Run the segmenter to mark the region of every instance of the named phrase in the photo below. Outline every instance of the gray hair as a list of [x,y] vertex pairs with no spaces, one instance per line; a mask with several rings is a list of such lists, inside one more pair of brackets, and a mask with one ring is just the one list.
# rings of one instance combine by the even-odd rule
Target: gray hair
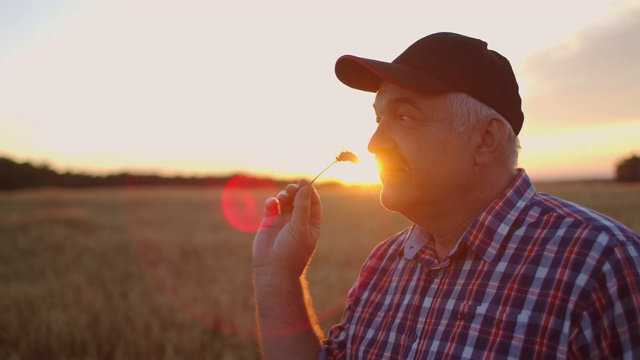
[[508,137],[504,152],[504,156],[509,166],[514,170],[517,166],[519,152],[521,148],[519,140],[512,128],[505,118],[493,109],[476,99],[464,93],[459,92],[447,93],[447,101],[454,117],[453,124],[455,131],[462,132],[492,118],[496,118],[502,121],[507,125],[508,131]]

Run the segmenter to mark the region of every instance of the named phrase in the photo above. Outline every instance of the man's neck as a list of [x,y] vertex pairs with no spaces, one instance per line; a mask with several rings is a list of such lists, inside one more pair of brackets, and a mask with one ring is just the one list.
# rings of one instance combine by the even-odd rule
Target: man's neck
[[434,237],[436,253],[440,261],[447,257],[474,220],[486,210],[494,200],[500,196],[511,184],[517,175],[515,171],[506,176],[486,178],[485,181],[477,182],[470,187],[471,191],[465,193],[452,199],[436,209],[426,209],[423,213],[409,219],[432,235]]

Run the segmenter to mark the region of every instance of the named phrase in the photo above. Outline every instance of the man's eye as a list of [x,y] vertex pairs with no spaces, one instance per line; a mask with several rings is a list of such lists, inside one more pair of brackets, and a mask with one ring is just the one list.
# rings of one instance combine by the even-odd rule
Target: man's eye
[[400,115],[400,121],[405,122],[411,121],[411,118],[408,116],[404,115]]

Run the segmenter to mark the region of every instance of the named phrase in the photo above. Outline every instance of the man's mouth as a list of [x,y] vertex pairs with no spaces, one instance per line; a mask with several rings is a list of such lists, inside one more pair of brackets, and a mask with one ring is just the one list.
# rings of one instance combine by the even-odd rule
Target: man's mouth
[[376,155],[376,161],[378,168],[379,175],[382,181],[389,178],[402,173],[406,173],[407,171],[406,163],[402,159]]

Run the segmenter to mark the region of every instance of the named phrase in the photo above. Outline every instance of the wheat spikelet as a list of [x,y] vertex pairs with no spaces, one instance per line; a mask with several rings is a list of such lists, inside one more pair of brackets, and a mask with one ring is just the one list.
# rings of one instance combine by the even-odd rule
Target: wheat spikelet
[[336,156],[335,160],[319,173],[310,183],[311,184],[312,184],[327,170],[333,165],[338,162],[351,162],[355,164],[359,163],[359,158],[353,153],[349,151],[343,151],[337,156]]

